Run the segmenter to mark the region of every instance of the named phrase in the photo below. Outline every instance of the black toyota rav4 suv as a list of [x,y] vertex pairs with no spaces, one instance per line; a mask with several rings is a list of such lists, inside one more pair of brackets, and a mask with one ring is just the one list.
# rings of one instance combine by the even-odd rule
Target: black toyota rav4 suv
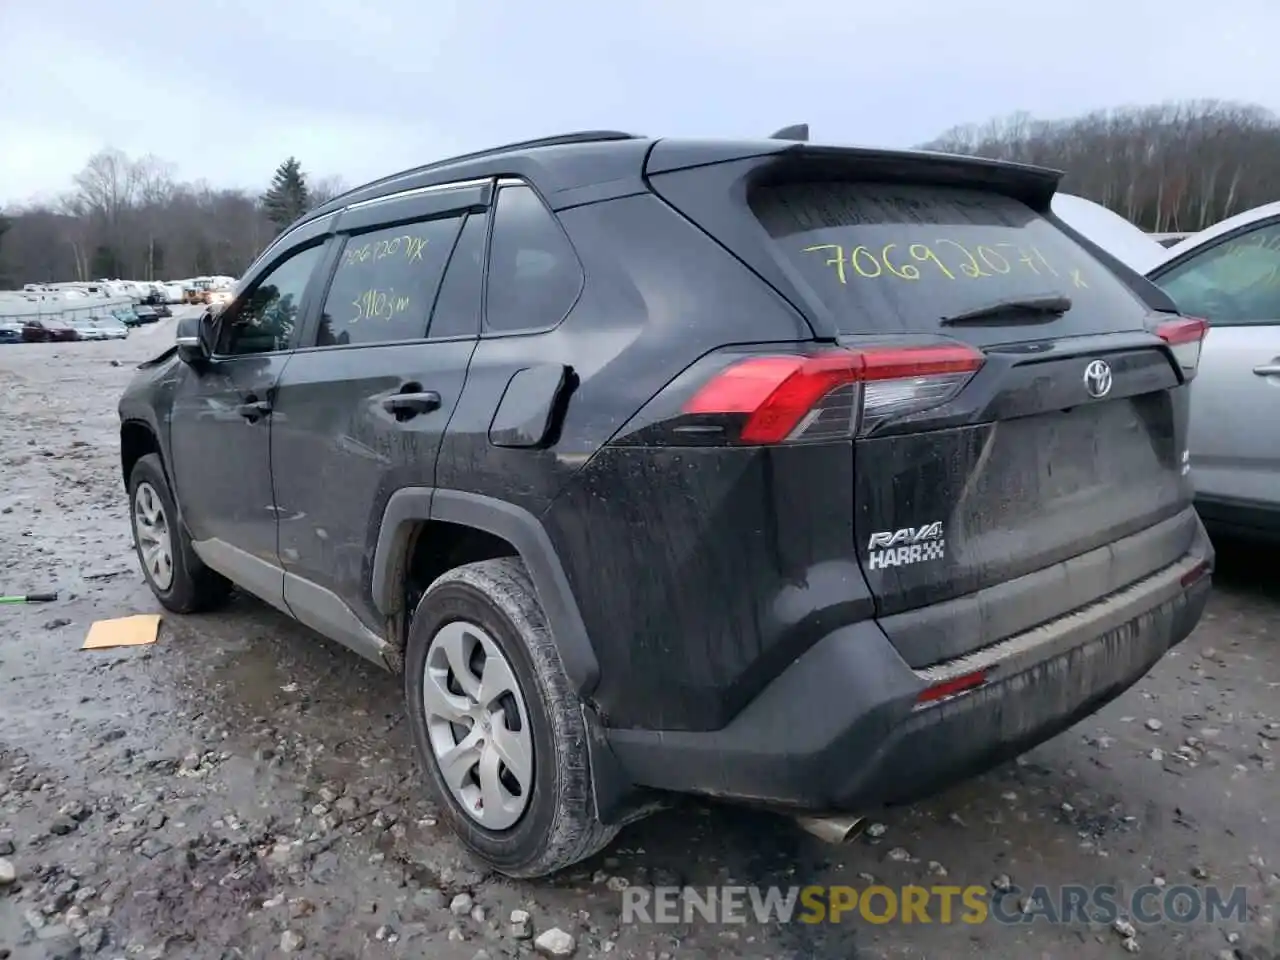
[[120,403],[122,467],[141,565],[161,604],[178,613],[212,608],[236,586],[403,677],[406,707],[428,779],[464,845],[510,876],[544,875],[599,851],[623,825],[678,792],[728,798],[797,814],[859,813],[915,799],[1021,752],[1070,726],[1131,686],[1196,625],[1209,591],[1213,553],[1191,504],[1186,447],[1187,398],[1206,326],[1052,215],[1056,171],[938,154],[820,146],[796,140],[682,141],[596,131],[518,144],[413,169],[354,190],[307,214],[260,255],[225,309],[180,323],[175,349],[144,365]]

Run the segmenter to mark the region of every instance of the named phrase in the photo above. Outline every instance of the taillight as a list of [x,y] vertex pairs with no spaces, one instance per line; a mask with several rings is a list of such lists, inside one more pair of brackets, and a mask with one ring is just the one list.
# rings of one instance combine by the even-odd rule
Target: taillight
[[1197,318],[1185,317],[1161,323],[1155,331],[1170,347],[1182,370],[1185,378],[1189,379],[1194,376],[1197,368],[1203,342],[1209,328],[1208,321]]
[[762,444],[862,436],[884,421],[935,407],[952,398],[984,363],[981,351],[958,344],[937,346],[836,349],[817,354],[754,356],[733,363],[701,387],[682,407],[685,415],[741,415],[746,418],[737,434],[737,443]]

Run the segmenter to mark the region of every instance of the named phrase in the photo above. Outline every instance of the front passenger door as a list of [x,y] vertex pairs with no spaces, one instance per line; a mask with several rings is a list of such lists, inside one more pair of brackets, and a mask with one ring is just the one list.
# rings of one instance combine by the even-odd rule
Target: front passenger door
[[308,289],[324,255],[323,235],[302,248],[287,252],[219,315],[214,355],[204,370],[187,369],[176,389],[169,431],[173,478],[183,520],[192,538],[195,551],[207,565],[276,606],[282,606],[283,591],[277,544],[277,524],[270,464],[270,433],[276,384],[289,357],[308,302]]

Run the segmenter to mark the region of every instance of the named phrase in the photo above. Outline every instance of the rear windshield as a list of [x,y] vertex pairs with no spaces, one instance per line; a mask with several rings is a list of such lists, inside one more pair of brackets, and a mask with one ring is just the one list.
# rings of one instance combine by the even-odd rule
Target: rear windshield
[[[1144,306],[1111,271],[1053,224],[1017,200],[988,192],[952,187],[849,182],[779,184],[754,190],[750,201],[753,212],[776,243],[780,254],[796,267],[833,316],[841,333],[939,333],[941,319],[1008,300],[1066,295],[1073,307],[1057,321],[1026,327],[1026,336],[1058,336],[1141,328],[1146,314]],[[1009,339],[1009,324],[998,339]]]

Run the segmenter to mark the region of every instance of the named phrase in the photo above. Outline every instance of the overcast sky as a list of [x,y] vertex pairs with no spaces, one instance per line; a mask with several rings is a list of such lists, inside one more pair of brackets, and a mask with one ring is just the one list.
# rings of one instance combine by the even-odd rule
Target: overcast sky
[[794,122],[809,121],[815,140],[906,146],[928,139],[950,126],[1024,110],[1043,117],[1061,117],[1101,107],[1203,97],[1249,100],[1280,111],[1280,0],[1073,0],[1067,4],[1016,0],[664,0],[622,3],[601,0],[160,0],[0,0],[0,203],[63,192],[89,155],[106,145],[170,160],[182,179],[261,189],[278,163],[292,153],[314,177],[336,175],[355,183],[459,151],[527,137],[587,128],[612,128],[651,134],[756,136]]

